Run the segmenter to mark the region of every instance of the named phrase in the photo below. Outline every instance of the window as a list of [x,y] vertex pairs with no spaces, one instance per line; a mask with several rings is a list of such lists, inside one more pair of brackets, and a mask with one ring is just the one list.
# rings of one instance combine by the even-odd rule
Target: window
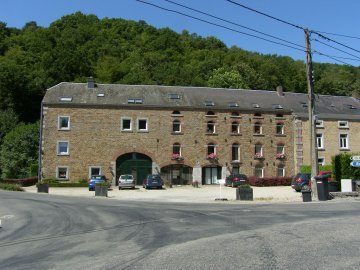
[[240,134],[240,124],[238,122],[234,121],[233,123],[232,121],[231,128],[231,133],[236,134]]
[[339,140],[340,148],[341,149],[347,149],[349,148],[348,143],[348,134],[340,134]]
[[171,113],[174,115],[181,115],[180,111],[176,110]]
[[213,143],[209,143],[207,146],[207,155],[211,155],[212,154],[216,155],[216,145]]
[[60,180],[68,180],[68,167],[57,167],[56,178]]
[[262,124],[260,122],[256,122],[254,125],[254,134],[258,135],[262,134]]
[[174,120],[173,122],[172,131],[175,133],[180,133],[181,131],[181,124],[180,120]]
[[257,177],[262,177],[264,176],[263,167],[259,165],[257,165],[256,167],[255,165],[254,175]]
[[285,169],[283,165],[279,165],[277,168],[277,176],[280,177],[284,177],[285,175]]
[[349,126],[348,125],[348,121],[338,121],[338,127],[341,128],[348,128]]
[[236,102],[229,102],[228,105],[230,107],[239,107],[239,104]]
[[232,146],[232,161],[240,161],[240,148],[239,144],[235,143]]
[[285,154],[285,148],[283,144],[278,144],[276,147],[276,154]]
[[280,110],[284,108],[279,104],[272,104],[273,109],[275,109],[279,110],[280,108]]
[[276,116],[274,117],[279,118],[283,118],[284,117],[283,114],[276,114]]
[[253,105],[252,103],[253,108],[260,108],[259,104],[254,103]]
[[143,99],[128,99],[128,104],[143,104]]
[[172,148],[172,152],[173,154],[177,154],[177,155],[181,156],[181,145],[178,143],[174,143],[176,144],[173,144]]
[[121,121],[121,130],[124,131],[132,131],[132,119],[130,118],[122,118]]
[[72,97],[61,97],[60,96],[59,101],[66,102],[72,102]]
[[59,155],[69,155],[69,142],[67,141],[60,141],[58,142],[57,153]]
[[58,129],[61,130],[69,130],[70,128],[70,117],[68,116],[59,116],[58,119]]
[[324,121],[322,120],[316,120],[315,124],[317,128],[325,127],[324,126]]
[[316,138],[317,148],[320,149],[324,149],[323,135],[322,133],[318,133],[317,135],[316,133]]
[[215,127],[215,123],[213,121],[209,121],[208,123],[207,121],[207,128],[206,132],[209,133],[214,133],[216,132]]
[[325,164],[325,158],[323,157],[318,157],[318,164],[324,166]]
[[233,112],[230,114],[232,115],[230,116],[235,118],[240,116],[238,112]]
[[169,99],[180,99],[180,95],[176,93],[169,93],[168,95]]
[[276,125],[276,134],[279,135],[283,135],[284,133],[284,124],[282,122],[278,122]]
[[143,132],[148,131],[148,123],[147,119],[138,119],[138,131],[142,131]]
[[212,101],[205,101],[204,104],[205,102],[205,106],[215,106],[215,103]]
[[208,111],[206,114],[206,116],[215,116],[215,113],[212,111]]
[[101,172],[101,167],[99,166],[91,166],[89,169],[89,178],[94,175],[99,175],[103,174]]
[[255,153],[255,158],[262,158],[263,156],[263,149],[262,144],[255,144],[255,148],[254,148],[255,150],[254,155]]

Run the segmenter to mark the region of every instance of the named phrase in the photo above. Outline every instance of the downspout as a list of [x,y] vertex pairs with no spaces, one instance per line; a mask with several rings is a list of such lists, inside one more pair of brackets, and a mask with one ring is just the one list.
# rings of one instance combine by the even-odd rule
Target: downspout
[[43,102],[41,102],[40,122],[39,133],[39,139],[38,162],[38,182],[42,181],[42,145],[43,127]]

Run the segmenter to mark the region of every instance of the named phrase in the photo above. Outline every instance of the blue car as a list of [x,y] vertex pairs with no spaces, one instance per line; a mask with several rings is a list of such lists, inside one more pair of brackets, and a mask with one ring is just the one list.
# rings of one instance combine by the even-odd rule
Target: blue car
[[160,175],[156,174],[150,174],[148,175],[147,175],[143,182],[143,186],[145,189],[154,188],[162,189],[163,185],[164,184],[162,179],[161,179]]
[[[95,189],[95,187],[96,183],[105,182],[107,182],[107,177],[106,179],[105,175],[94,175],[89,179],[88,184],[89,191],[94,191]],[[110,186],[110,182],[108,185]]]

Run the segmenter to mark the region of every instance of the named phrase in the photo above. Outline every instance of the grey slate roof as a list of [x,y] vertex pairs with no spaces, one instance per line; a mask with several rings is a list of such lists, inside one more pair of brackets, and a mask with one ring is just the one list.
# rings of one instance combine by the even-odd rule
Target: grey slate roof
[[[63,82],[48,89],[43,100],[44,105],[48,104],[70,106],[99,106],[106,107],[110,106],[121,107],[168,108],[173,110],[190,109],[213,110],[211,111],[222,110],[257,111],[266,111],[282,113],[293,113],[297,116],[303,118],[307,118],[308,108],[306,105],[308,101],[308,95],[303,93],[297,93],[285,92],[280,96],[276,91],[256,90],[226,89],[217,88],[197,87],[164,86],[152,85],[133,85],[111,84],[96,84],[96,88],[88,88],[88,83],[75,83]],[[329,119],[360,120],[360,102],[357,98],[343,96],[315,95],[315,112],[319,117],[319,119]],[[128,99],[135,99],[142,100],[142,104],[129,104]],[[180,96],[180,99],[170,99],[169,94],[176,94]],[[71,98],[71,101],[60,101],[61,97]],[[205,106],[206,101],[213,102],[214,106]],[[228,107],[231,102],[236,103],[239,107]],[[276,109],[273,105],[280,105],[283,109]],[[258,104],[258,108],[254,108],[254,104]]]

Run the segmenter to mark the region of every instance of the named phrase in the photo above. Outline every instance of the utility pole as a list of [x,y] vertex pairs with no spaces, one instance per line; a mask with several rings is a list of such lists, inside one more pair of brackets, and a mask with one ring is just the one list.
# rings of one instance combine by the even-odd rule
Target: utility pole
[[316,134],[315,123],[316,121],[314,113],[315,109],[314,83],[312,75],[313,75],[312,59],[312,55],[310,43],[310,33],[308,29],[304,29],[305,36],[306,52],[306,63],[307,75],[308,97],[308,116],[309,120],[310,142],[310,151],[311,173],[311,180],[312,200],[318,200],[317,193],[317,186],[316,181],[314,177],[317,176],[319,171],[318,166],[318,156],[317,149]]

